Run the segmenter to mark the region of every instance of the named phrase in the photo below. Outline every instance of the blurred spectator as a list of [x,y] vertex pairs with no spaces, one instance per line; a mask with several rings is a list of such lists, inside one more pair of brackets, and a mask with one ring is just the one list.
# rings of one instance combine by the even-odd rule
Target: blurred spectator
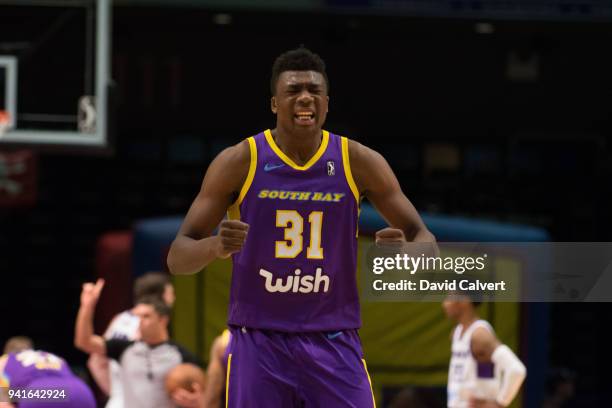
[[406,387],[399,392],[393,399],[388,407],[389,408],[444,408],[444,404],[437,398],[433,395],[428,395],[428,393],[420,389],[412,387]]
[[575,374],[570,370],[566,368],[558,368],[552,370],[549,374],[546,387],[546,396],[543,404],[543,408],[561,408],[569,406],[569,402],[575,394]]

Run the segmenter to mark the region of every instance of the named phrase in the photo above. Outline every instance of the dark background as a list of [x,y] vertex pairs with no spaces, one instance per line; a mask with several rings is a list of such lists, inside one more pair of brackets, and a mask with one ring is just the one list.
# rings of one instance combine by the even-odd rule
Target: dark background
[[[26,208],[0,208],[1,342],[12,335],[25,334],[35,338],[38,347],[58,353],[78,365],[85,357],[72,347],[72,336],[81,282],[93,279],[95,240],[106,231],[130,228],[134,221],[151,216],[185,213],[198,188],[209,161],[223,148],[275,124],[269,109],[270,66],[278,53],[303,44],[320,54],[328,65],[331,102],[326,129],[353,138],[381,152],[392,165],[406,194],[420,211],[524,223],[548,229],[554,241],[612,241],[610,229],[612,97],[612,24],[588,2],[570,2],[546,14],[487,15],[486,2],[446,2],[448,7],[438,13],[392,13],[390,6],[372,13],[363,8],[341,8],[349,2],[334,1],[328,11],[210,10],[205,8],[115,7],[113,32],[113,101],[116,114],[113,151],[105,154],[69,152],[40,152],[37,205]],[[89,84],[84,53],[86,12],[79,8],[34,8],[0,7],[0,52],[20,56],[20,112],[74,112],[75,100]],[[577,406],[596,406],[610,399],[607,337],[603,333],[611,309],[609,304],[553,304],[550,310],[550,367],[568,367],[577,374]],[[512,51],[525,63],[538,56],[536,76],[522,79],[508,74]],[[459,162],[434,168],[428,165],[428,151],[442,144],[456,153]],[[219,24],[219,12],[229,13],[231,24]],[[493,33],[479,33],[482,21],[492,25]],[[30,45],[5,47],[21,39]],[[20,126],[48,126],[20,121]],[[44,38],[52,24],[59,26]]]

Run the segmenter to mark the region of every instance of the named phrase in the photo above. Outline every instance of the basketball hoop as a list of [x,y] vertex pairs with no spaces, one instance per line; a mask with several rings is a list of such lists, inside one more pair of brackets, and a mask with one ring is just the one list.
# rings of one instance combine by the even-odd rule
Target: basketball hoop
[[0,138],[2,138],[8,129],[10,124],[10,116],[8,112],[3,110],[0,110]]

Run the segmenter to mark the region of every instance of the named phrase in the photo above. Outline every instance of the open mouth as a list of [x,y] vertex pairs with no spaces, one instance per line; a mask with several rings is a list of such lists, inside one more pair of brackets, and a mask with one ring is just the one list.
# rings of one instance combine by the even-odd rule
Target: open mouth
[[307,124],[313,122],[316,115],[312,112],[299,112],[294,115],[294,117],[298,122]]

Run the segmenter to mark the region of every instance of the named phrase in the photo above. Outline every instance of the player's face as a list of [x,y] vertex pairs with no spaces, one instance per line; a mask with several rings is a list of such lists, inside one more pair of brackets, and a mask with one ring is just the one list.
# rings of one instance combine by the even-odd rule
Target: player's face
[[461,297],[457,295],[451,294],[443,301],[442,306],[446,315],[451,319],[456,320],[460,317],[463,307],[464,301]]
[[325,80],[322,74],[314,71],[285,71],[279,76],[276,87],[276,94],[272,97],[271,104],[272,111],[277,115],[277,126],[291,132],[319,131],[322,127],[327,115],[329,98],[327,94],[327,88]]

